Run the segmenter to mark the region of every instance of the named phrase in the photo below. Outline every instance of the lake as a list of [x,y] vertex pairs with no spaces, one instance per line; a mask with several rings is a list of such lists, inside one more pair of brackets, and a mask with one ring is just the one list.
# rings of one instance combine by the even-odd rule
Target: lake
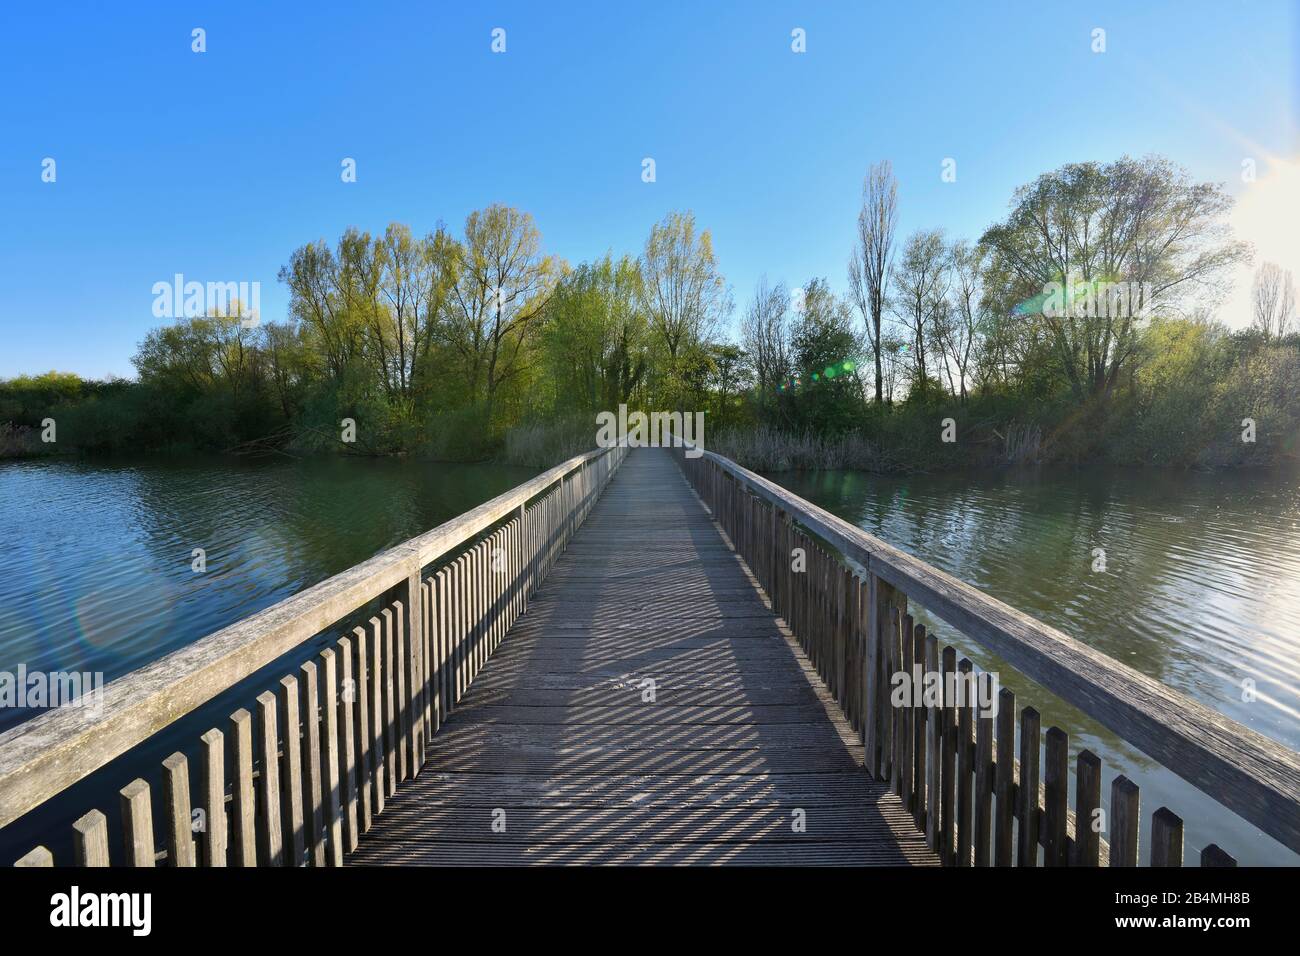
[[[1269,473],[1035,469],[974,474],[882,477],[853,472],[783,473],[769,476],[801,496],[1268,736],[1300,749],[1300,478]],[[0,671],[101,671],[109,681],[493,497],[536,474],[534,469],[341,458],[260,460],[185,458],[126,462],[43,460],[0,464]],[[982,650],[935,622],[941,642],[949,642],[1042,712],[1044,730],[1055,722],[1070,733],[1072,752],[1087,746],[1105,761],[1105,795],[1112,775],[1123,771],[1142,787],[1143,843],[1148,839],[1150,812],[1163,803],[1185,818],[1189,863],[1207,841],[1217,842],[1244,863],[1297,863],[1297,858],[1077,712],[1009,672]],[[23,820],[0,840],[1,862],[29,849],[40,821]],[[177,744],[162,740],[139,761],[152,767]],[[0,730],[29,715],[0,708]],[[203,548],[206,571],[193,571],[195,548]],[[1104,549],[1105,570],[1094,570],[1098,548]]]

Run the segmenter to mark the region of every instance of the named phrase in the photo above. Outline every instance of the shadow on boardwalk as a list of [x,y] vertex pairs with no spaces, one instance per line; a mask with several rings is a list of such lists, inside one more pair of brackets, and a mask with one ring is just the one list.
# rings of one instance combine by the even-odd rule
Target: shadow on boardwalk
[[419,777],[405,784],[348,860],[357,864],[780,864],[895,865],[937,863],[899,802],[862,771],[863,749],[800,650],[778,621],[667,453],[655,450],[633,450],[531,604],[483,669],[448,722],[431,740],[429,758]]

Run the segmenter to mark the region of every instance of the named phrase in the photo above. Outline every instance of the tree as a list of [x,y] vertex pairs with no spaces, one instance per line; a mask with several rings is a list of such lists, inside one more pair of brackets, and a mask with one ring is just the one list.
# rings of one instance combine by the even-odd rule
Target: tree
[[789,295],[783,283],[770,288],[765,276],[759,279],[754,298],[748,307],[741,324],[742,343],[752,365],[761,402],[768,400],[779,386],[789,378],[791,371],[791,361],[788,323]]
[[481,400],[490,425],[499,387],[523,372],[523,351],[552,291],[558,273],[556,261],[541,252],[541,236],[530,214],[496,203],[466,217],[464,242],[458,253],[456,280],[449,290],[445,321],[439,329],[445,343],[460,355],[465,365],[467,392],[473,402]]
[[732,410],[737,398],[749,384],[747,375],[749,368],[747,355],[741,347],[730,343],[714,343],[708,349],[711,367],[709,386],[716,396],[716,407],[712,410],[719,426],[729,425],[733,417]]
[[948,251],[949,271],[951,278],[949,299],[935,315],[934,334],[951,390],[964,404],[967,398],[967,382],[971,369],[972,357],[976,350],[982,314],[982,276],[984,264],[984,251],[978,246],[972,247],[962,239],[952,244]]
[[875,364],[875,400],[882,401],[882,321],[887,301],[897,215],[897,184],[889,161],[883,161],[871,167],[864,181],[862,203],[858,217],[856,245],[848,267],[850,294],[866,326]]
[[641,278],[637,262],[626,256],[616,262],[608,255],[594,263],[585,263],[563,275],[548,303],[541,336],[550,378],[554,382],[556,407],[565,410],[595,411],[612,409],[631,400],[634,390],[641,385],[649,363],[648,324],[642,307]]
[[904,246],[902,257],[893,267],[892,278],[896,291],[891,300],[893,311],[908,332],[911,341],[908,353],[912,362],[910,386],[920,394],[931,386],[927,354],[931,344],[926,340],[946,306],[949,283],[949,262],[942,230],[920,230],[910,235]]
[[189,394],[197,394],[213,384],[212,357],[213,345],[209,336],[205,333],[206,319],[182,319],[175,323],[149,330],[132,360],[141,381],[162,383],[168,388]]
[[793,398],[793,418],[800,427],[822,435],[843,434],[855,426],[861,410],[862,387],[856,371],[861,347],[855,334],[851,305],[833,294],[824,278],[815,278],[805,285],[803,310],[796,321],[791,338],[793,356],[802,383]]
[[374,254],[381,267],[377,289],[380,321],[375,331],[376,341],[383,347],[381,372],[389,384],[389,392],[410,405],[416,389],[426,374],[437,323],[445,310],[460,262],[461,250],[441,224],[423,239],[413,239],[410,228],[394,222],[388,226],[382,239],[376,237]]
[[887,327],[883,330],[882,351],[882,367],[884,378],[884,396],[887,403],[893,403],[895,390],[898,384],[907,348],[907,341],[894,329]]
[[698,357],[689,354],[698,349],[730,313],[731,300],[723,278],[718,270],[709,231],[697,232],[693,213],[672,212],[653,227],[646,242],[641,262],[645,307],[651,326],[667,354],[668,387],[680,405],[687,377],[695,378],[692,370],[698,365]]
[[[1039,177],[1034,183],[1016,190],[1010,217],[986,231],[980,242],[991,250],[991,269],[1004,281],[1014,314],[1046,327],[1059,368],[1077,396],[1109,392],[1136,350],[1139,321],[1154,311],[1175,312],[1195,294],[1203,301],[1221,293],[1224,271],[1249,255],[1247,245],[1230,241],[1223,215],[1233,202],[1218,184],[1192,182],[1185,171],[1159,156],[1138,160],[1124,157],[1114,162],[1071,164]],[[1065,291],[1065,309],[1052,301]]]
[[1275,263],[1265,262],[1256,272],[1252,286],[1253,327],[1261,333],[1266,341],[1276,338],[1283,338],[1289,333],[1295,312],[1295,292],[1291,270],[1284,270]]
[[236,301],[226,314],[214,309],[206,316],[180,319],[173,324],[151,330],[139,347],[133,360],[142,381],[150,382],[191,395],[212,391],[226,391],[234,401],[238,401],[243,388],[257,388],[264,384],[261,342],[265,333],[243,323],[238,315],[239,305]]
[[291,253],[289,263],[280,269],[278,279],[289,287],[290,295],[289,314],[309,327],[314,346],[321,352],[327,373],[335,383],[341,383],[361,346],[362,330],[349,311],[347,297],[341,287],[339,261],[323,240],[300,247]]
[[270,322],[261,326],[261,347],[265,354],[268,375],[282,414],[286,420],[291,420],[299,412],[306,387],[312,381],[314,369],[310,354],[301,325],[289,322],[282,323]]

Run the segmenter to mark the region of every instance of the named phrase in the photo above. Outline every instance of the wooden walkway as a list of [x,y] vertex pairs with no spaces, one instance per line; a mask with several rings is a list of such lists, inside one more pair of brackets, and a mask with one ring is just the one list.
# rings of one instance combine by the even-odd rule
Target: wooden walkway
[[807,661],[666,451],[633,450],[530,604],[430,744],[429,758],[418,777],[404,784],[349,859],[354,864],[767,864],[900,865],[938,862],[900,802],[863,771],[863,748]]

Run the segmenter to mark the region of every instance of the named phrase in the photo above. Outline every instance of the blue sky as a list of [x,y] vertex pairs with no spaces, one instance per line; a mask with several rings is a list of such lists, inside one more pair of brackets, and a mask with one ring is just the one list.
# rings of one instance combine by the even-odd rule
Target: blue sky
[[[795,285],[820,275],[842,290],[863,173],[876,159],[891,158],[900,182],[901,232],[935,225],[971,239],[1005,210],[1013,188],[1065,162],[1160,152],[1237,194],[1243,156],[1296,158],[1300,33],[1295,2],[1066,3],[607,3],[588,4],[218,3],[7,5],[0,19],[0,270],[0,376],[58,368],[90,376],[131,375],[130,355],[155,320],[151,286],[180,272],[192,279],[261,281],[263,318],[282,319],[288,298],[274,276],[295,246],[356,226],[374,231],[397,219],[423,232],[442,220],[458,232],[468,211],[500,200],[533,213],[549,250],[573,263],[605,253],[639,252],[650,225],[672,209],[691,209],[709,230],[740,311],[761,274]],[[356,158],[358,182],[340,182],[342,158]],[[190,52],[193,27],[207,30],[207,53]],[[44,157],[57,161],[57,183],[40,182]],[[641,160],[656,159],[657,183],[641,182]],[[807,31],[807,53],[790,51],[794,27]],[[494,27],[506,29],[506,53],[490,52]],[[1091,31],[1106,29],[1106,53],[1091,52]],[[941,182],[941,163],[957,160],[957,182]]]

